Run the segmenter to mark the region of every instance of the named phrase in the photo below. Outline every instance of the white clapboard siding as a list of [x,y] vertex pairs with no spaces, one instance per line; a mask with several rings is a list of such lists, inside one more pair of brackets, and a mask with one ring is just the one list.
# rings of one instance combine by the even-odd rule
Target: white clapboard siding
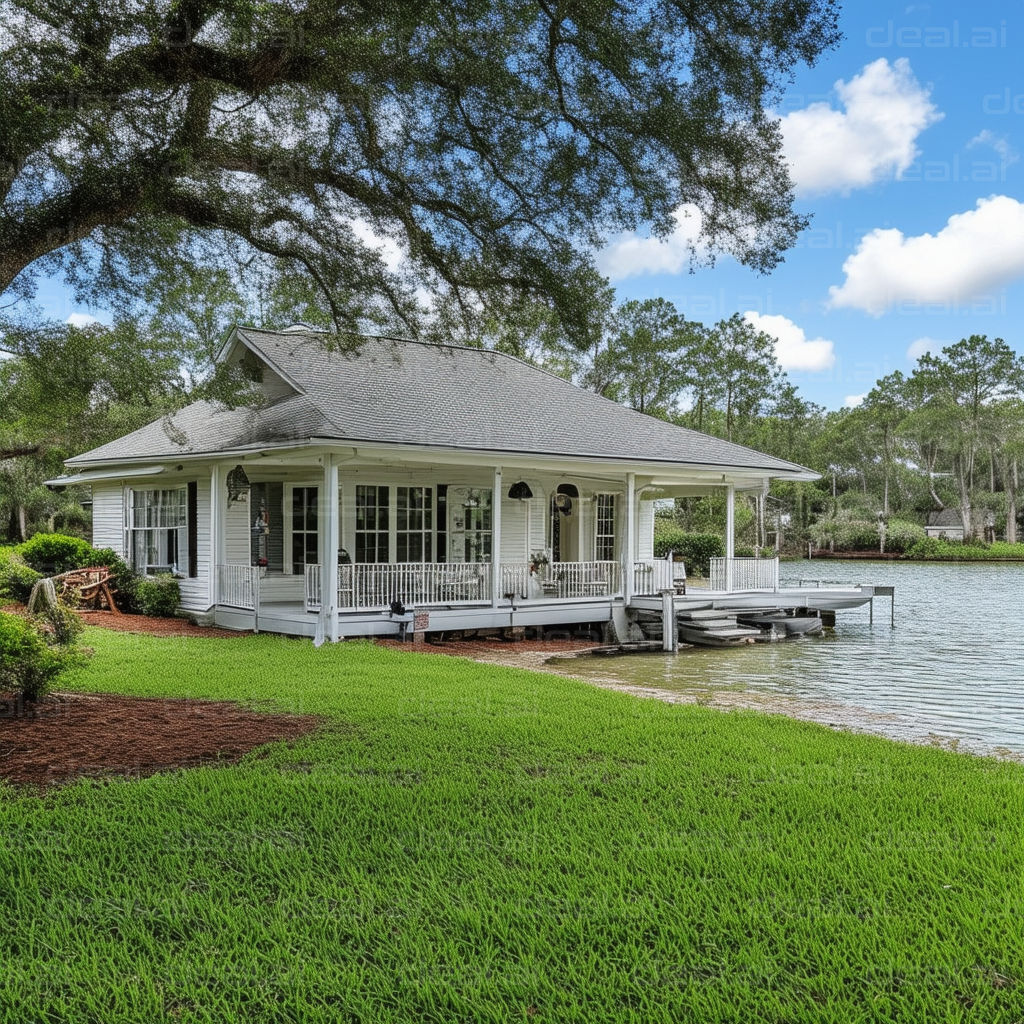
[[640,501],[637,522],[637,546],[636,559],[651,559],[654,555],[654,526],[655,518],[654,513],[655,507],[653,501]]
[[184,578],[179,581],[181,594],[181,607],[191,611],[206,611],[209,606],[210,540],[210,476],[208,471],[197,478],[197,527],[196,578]]
[[228,564],[250,565],[250,528],[248,495],[243,494],[242,499],[228,503],[225,500],[225,528],[224,539],[225,543],[224,562]]
[[528,561],[527,540],[527,518],[529,502],[505,497],[502,501],[501,510],[501,562],[506,563],[519,563]]
[[123,490],[121,483],[104,483],[93,485],[92,536],[93,546],[97,548],[110,548],[124,555]]

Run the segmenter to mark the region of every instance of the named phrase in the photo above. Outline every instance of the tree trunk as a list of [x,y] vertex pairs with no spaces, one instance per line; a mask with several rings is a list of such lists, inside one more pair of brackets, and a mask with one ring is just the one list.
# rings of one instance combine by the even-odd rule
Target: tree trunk
[[974,539],[974,530],[970,483],[970,469],[963,457],[959,455],[954,463],[954,471],[959,493],[959,510],[962,518],[965,540]]
[[19,503],[18,510],[18,518],[20,539],[24,542],[28,539],[27,532],[26,510],[24,506]]
[[1018,484],[1018,473],[1017,460],[1013,459],[1009,471],[1004,473],[1005,486],[1007,498],[1007,511],[1006,542],[1011,543],[1017,543],[1017,511],[1016,492]]

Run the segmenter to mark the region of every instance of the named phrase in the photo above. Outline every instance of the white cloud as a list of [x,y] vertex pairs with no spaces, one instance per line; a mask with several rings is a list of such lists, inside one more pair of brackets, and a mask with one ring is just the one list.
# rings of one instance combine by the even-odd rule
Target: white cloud
[[396,241],[386,236],[381,235],[367,222],[360,218],[355,218],[350,222],[353,233],[365,245],[376,250],[389,270],[393,272],[398,269],[405,257],[405,251]]
[[685,204],[674,213],[677,226],[667,238],[641,237],[630,232],[609,240],[609,244],[597,254],[597,264],[602,273],[612,280],[620,280],[647,273],[678,273],[688,264],[695,250],[699,253],[702,218],[699,208],[692,204]]
[[846,408],[856,408],[862,405],[868,395],[866,393],[858,395],[851,395],[845,397],[844,404]]
[[906,236],[897,229],[877,229],[864,236],[842,267],[846,277],[842,285],[829,288],[829,306],[861,309],[877,317],[898,302],[940,303],[958,305],[1024,274],[1024,203],[1004,195],[978,200],[975,209],[951,216],[944,227],[935,235]]
[[762,315],[753,311],[744,313],[744,320],[757,330],[774,337],[776,357],[783,369],[815,372],[830,369],[836,362],[833,342],[822,338],[808,340],[803,329],[786,317],[779,315]]
[[949,344],[948,342],[936,340],[929,337],[923,337],[916,340],[909,345],[906,352],[906,358],[908,361],[915,362],[922,356],[927,353],[940,352],[943,347]]
[[890,176],[900,177],[920,155],[915,143],[918,135],[943,116],[930,101],[930,92],[917,82],[905,57],[891,64],[883,57],[869,64],[849,82],[837,81],[834,86],[845,111],[837,110],[824,101],[785,115],[781,120],[784,148],[798,195],[838,192],[845,193]]
[[988,145],[995,151],[1004,165],[1009,166],[1019,161],[1019,154],[1012,148],[1007,135],[997,135],[989,129],[985,129],[971,139],[967,145],[968,149],[981,145]]
[[97,318],[89,314],[81,313],[73,313],[67,318],[66,322],[68,325],[81,328],[100,322]]

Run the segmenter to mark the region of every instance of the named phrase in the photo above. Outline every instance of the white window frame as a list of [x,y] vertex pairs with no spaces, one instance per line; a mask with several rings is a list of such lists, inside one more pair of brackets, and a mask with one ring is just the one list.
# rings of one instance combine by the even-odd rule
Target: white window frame
[[[617,561],[617,551],[619,534],[618,523],[618,507],[617,494],[609,492],[599,492],[595,495],[594,514],[594,561]],[[601,533],[602,519],[602,500],[610,502],[610,517],[611,533]],[[601,551],[601,543],[603,539],[610,541],[611,553],[605,558]],[[609,522],[609,517],[605,516],[605,522]]]
[[[141,575],[154,575],[161,571],[168,571],[179,577],[187,577],[189,562],[188,535],[188,485],[169,488],[130,488],[128,496],[128,553],[135,572]],[[140,542],[145,545],[146,555],[144,564],[140,564]],[[175,560],[170,559],[170,538],[174,535]],[[158,560],[163,553],[166,559],[153,561],[149,557],[155,552]],[[142,540],[145,534],[152,534],[152,541]],[[165,500],[167,495],[174,495],[176,500]]]

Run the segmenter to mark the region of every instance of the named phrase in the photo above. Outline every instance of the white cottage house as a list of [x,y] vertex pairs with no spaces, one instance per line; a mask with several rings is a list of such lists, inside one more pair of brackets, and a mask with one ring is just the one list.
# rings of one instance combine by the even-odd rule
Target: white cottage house
[[301,325],[279,333],[238,327],[224,343],[218,360],[244,365],[263,391],[261,407],[230,409],[202,401],[67,462],[68,474],[53,484],[88,483],[93,489],[94,545],[119,549],[140,573],[173,572],[180,578],[182,610],[222,626],[330,638],[395,633],[413,617],[416,631],[493,627],[614,622],[623,636],[631,603],[672,586],[672,565],[653,557],[654,500],[723,490],[729,499],[728,557],[716,565],[717,593],[779,589],[777,560],[733,559],[731,521],[735,493],[762,493],[772,478],[808,480],[817,476],[805,468],[629,410],[511,356],[473,348],[366,337],[355,352],[328,351],[324,337]]

